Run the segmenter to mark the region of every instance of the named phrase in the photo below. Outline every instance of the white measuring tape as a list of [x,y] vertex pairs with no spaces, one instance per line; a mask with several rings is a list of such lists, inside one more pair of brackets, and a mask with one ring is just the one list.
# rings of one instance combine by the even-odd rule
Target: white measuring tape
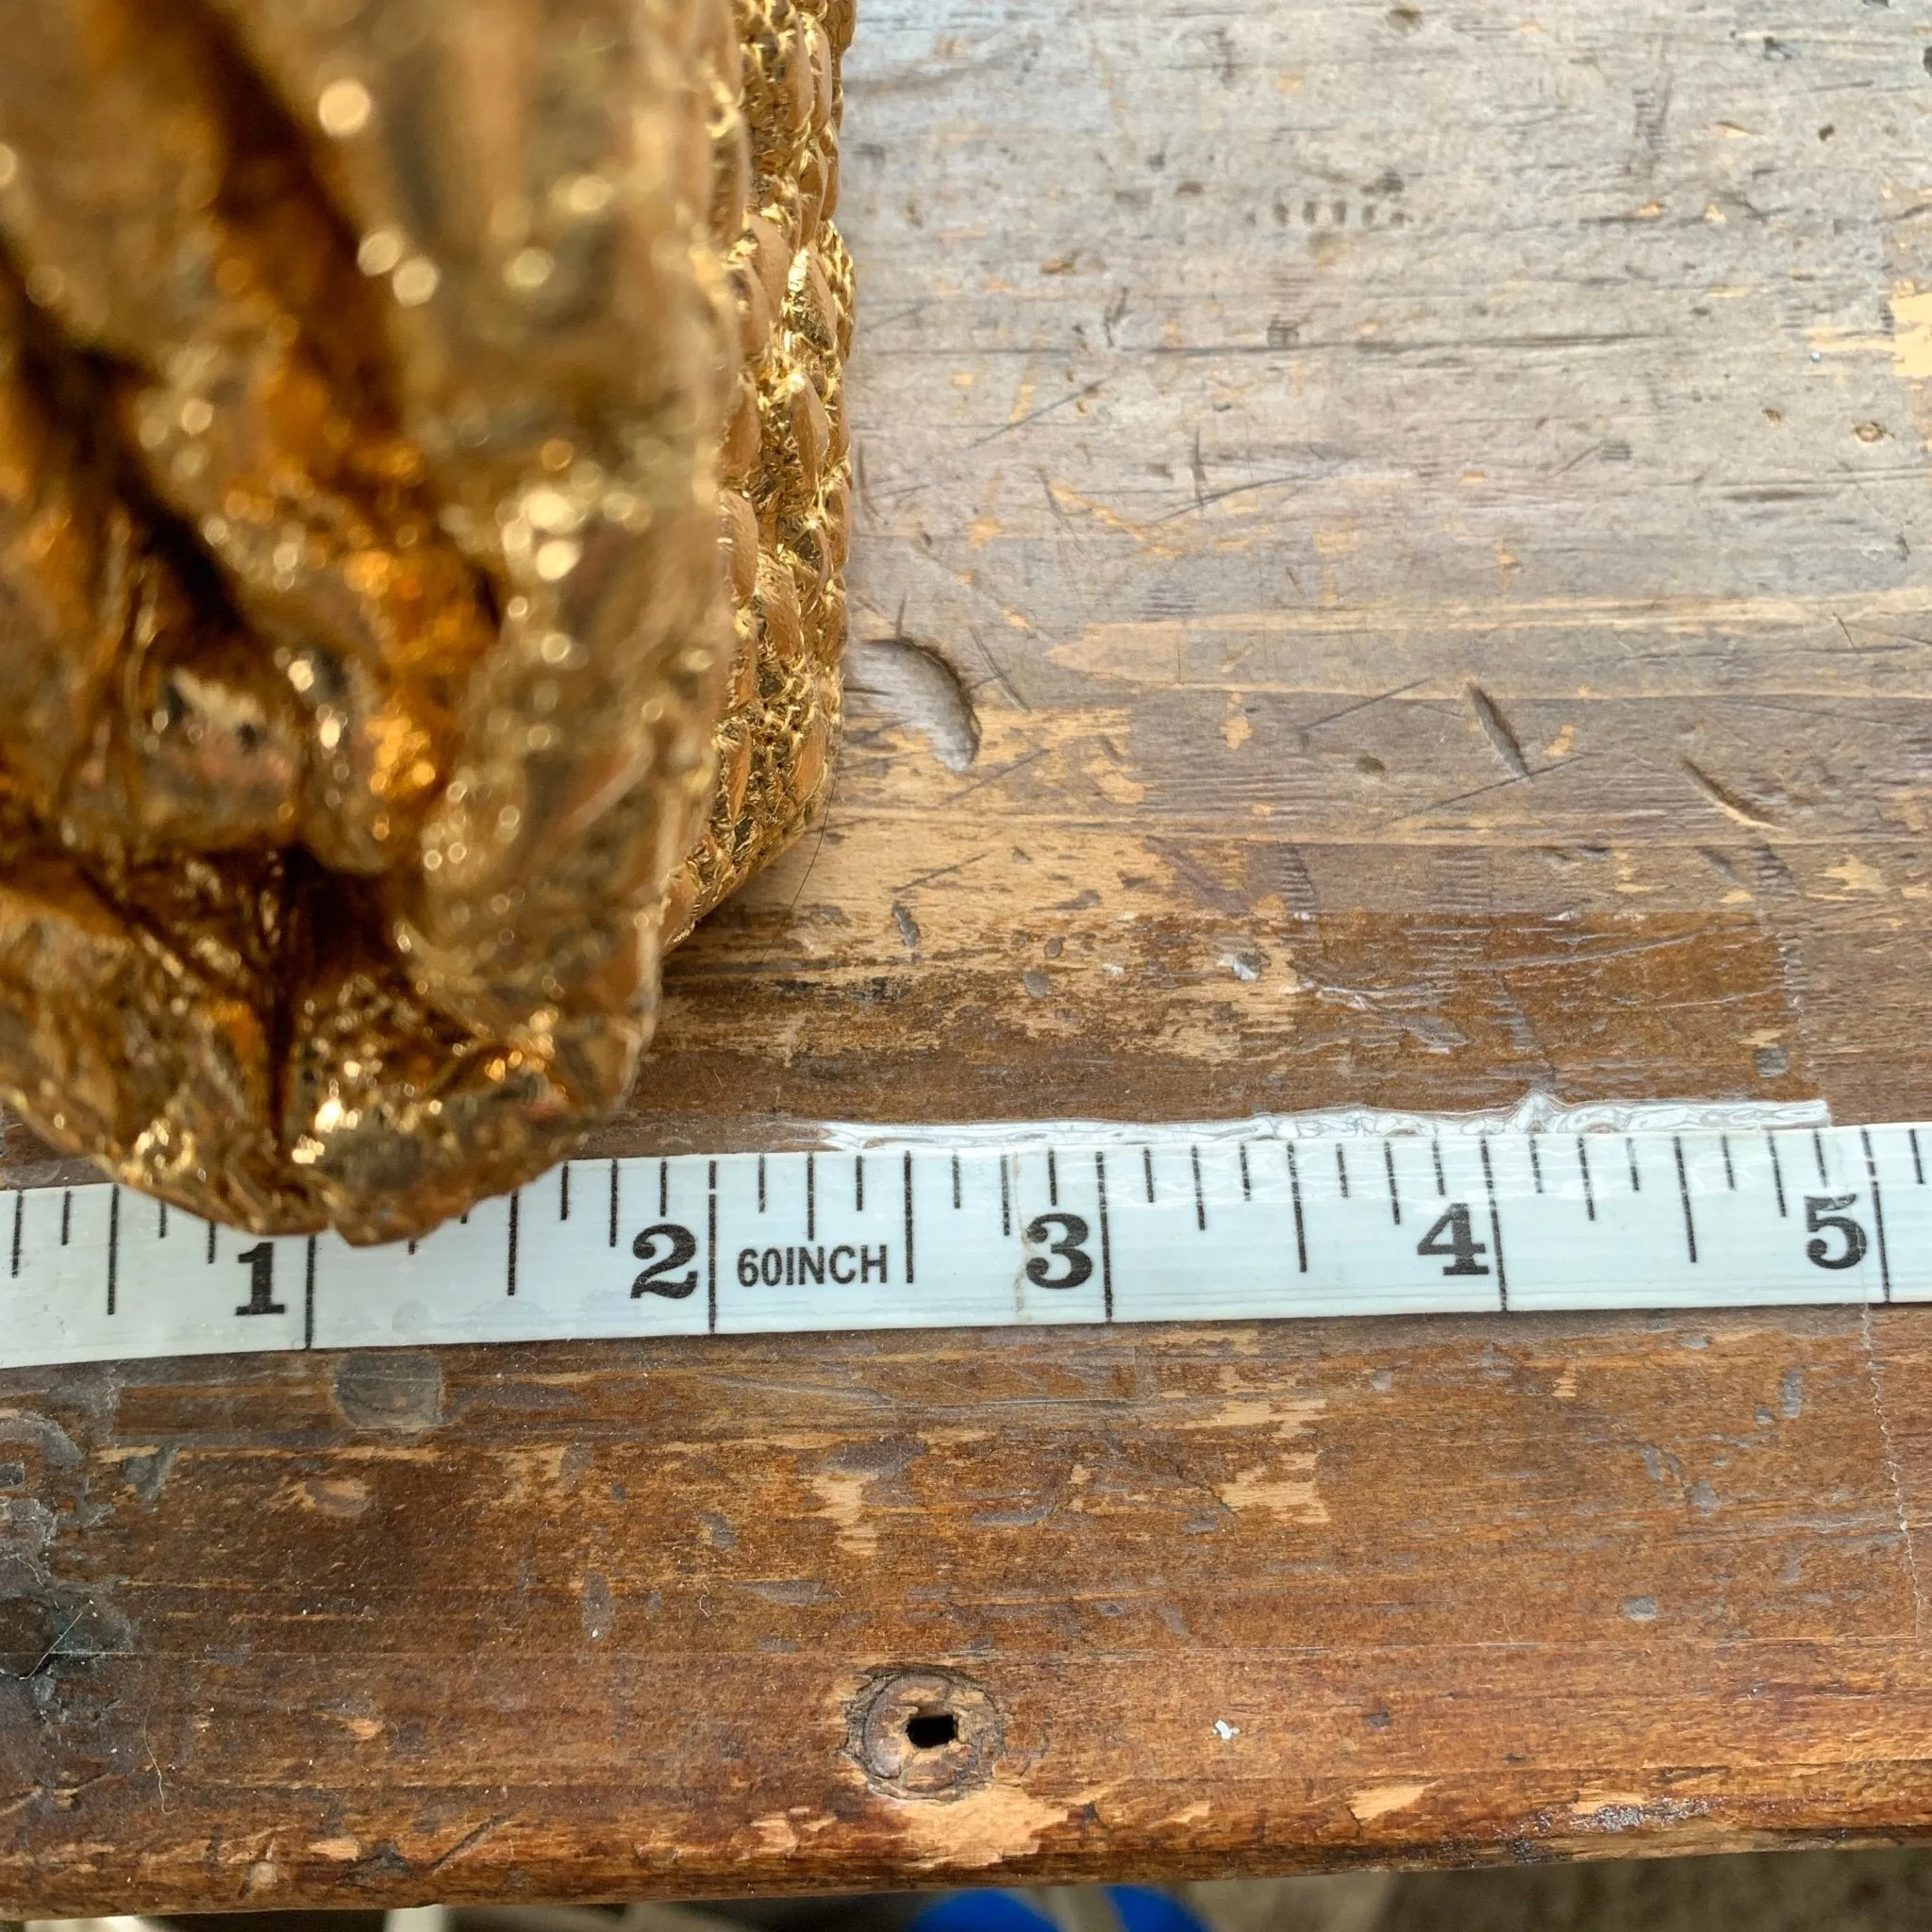
[[1307,1137],[1150,1128],[1001,1147],[976,1138],[828,1151],[575,1161],[414,1243],[357,1250],[332,1237],[261,1239],[222,1228],[107,1184],[0,1194],[0,1366],[267,1350],[782,1331],[1613,1308],[1678,1308],[1932,1300],[1932,1126],[1361,1133]]

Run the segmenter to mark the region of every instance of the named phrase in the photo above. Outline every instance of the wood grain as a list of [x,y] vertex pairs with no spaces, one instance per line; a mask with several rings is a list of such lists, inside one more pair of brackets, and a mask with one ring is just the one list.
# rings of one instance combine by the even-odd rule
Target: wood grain
[[[1932,413],[1932,76],[1907,10],[1802,0],[1772,24],[1743,5],[1150,7],[1128,0],[872,0],[851,63],[844,214],[862,272],[853,717],[827,820],[676,957],[659,1050],[605,1152],[785,1143],[809,1120],[1226,1116],[1347,1102],[1425,1109],[1557,1098],[1824,1098],[1842,1121],[1932,1113],[1928,465]],[[661,1893],[1560,1856],[1911,1836],[1932,1830],[1932,1683],[1921,1541],[1932,1511],[1932,1315],[1795,1312],[566,1345],[21,1372],[0,1381],[0,1886],[10,1911]],[[951,1716],[955,1740],[908,1759],[904,1717]],[[63,1170],[15,1132],[8,1171],[42,1183]]]

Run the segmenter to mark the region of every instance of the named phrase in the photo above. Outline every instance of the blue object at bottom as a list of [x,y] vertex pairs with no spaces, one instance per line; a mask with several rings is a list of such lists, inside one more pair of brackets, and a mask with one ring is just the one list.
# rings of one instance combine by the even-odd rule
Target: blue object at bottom
[[[955,1893],[934,1903],[914,1919],[910,1932],[1056,1932],[1052,1921],[1022,1897],[1010,1891],[989,1890]],[[1202,1922],[1175,1899],[1153,1888],[1134,1886],[1106,1887],[1106,1895],[1123,1932],[1207,1932]]]

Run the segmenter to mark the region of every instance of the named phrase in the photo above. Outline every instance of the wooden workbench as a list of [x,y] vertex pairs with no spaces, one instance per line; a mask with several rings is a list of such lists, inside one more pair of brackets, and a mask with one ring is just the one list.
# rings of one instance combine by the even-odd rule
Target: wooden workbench
[[[1222,1118],[1345,1103],[1435,1110],[1557,1098],[1824,1099],[1841,1122],[1932,1114],[1931,611],[1932,51],[1906,5],[1300,0],[869,0],[850,72],[844,210],[862,275],[852,720],[826,823],[678,957],[658,1056],[604,1152],[789,1144],[812,1119]],[[1932,1310],[1491,1319],[509,1347],[92,1367],[0,1377],[0,1892],[9,1912],[645,1894],[1582,1855],[1891,1836],[1932,1829],[1932,1654],[1916,1539],[1932,1509]],[[911,1711],[952,1716],[954,1744],[908,1754]],[[13,1175],[61,1173],[16,1134]]]

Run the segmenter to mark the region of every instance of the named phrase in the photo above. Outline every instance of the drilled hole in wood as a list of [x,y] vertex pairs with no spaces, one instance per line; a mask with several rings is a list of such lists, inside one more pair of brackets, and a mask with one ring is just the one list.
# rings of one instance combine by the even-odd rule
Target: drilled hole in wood
[[907,1720],[905,1731],[908,1742],[917,1750],[935,1750],[953,1743],[958,1736],[958,1721],[952,1712],[944,1710],[919,1711]]
[[1004,1726],[1000,1710],[987,1689],[955,1671],[933,1665],[882,1672],[864,1682],[847,1705],[846,1751],[874,1790],[904,1799],[948,1800],[985,1785],[1002,1748]]

